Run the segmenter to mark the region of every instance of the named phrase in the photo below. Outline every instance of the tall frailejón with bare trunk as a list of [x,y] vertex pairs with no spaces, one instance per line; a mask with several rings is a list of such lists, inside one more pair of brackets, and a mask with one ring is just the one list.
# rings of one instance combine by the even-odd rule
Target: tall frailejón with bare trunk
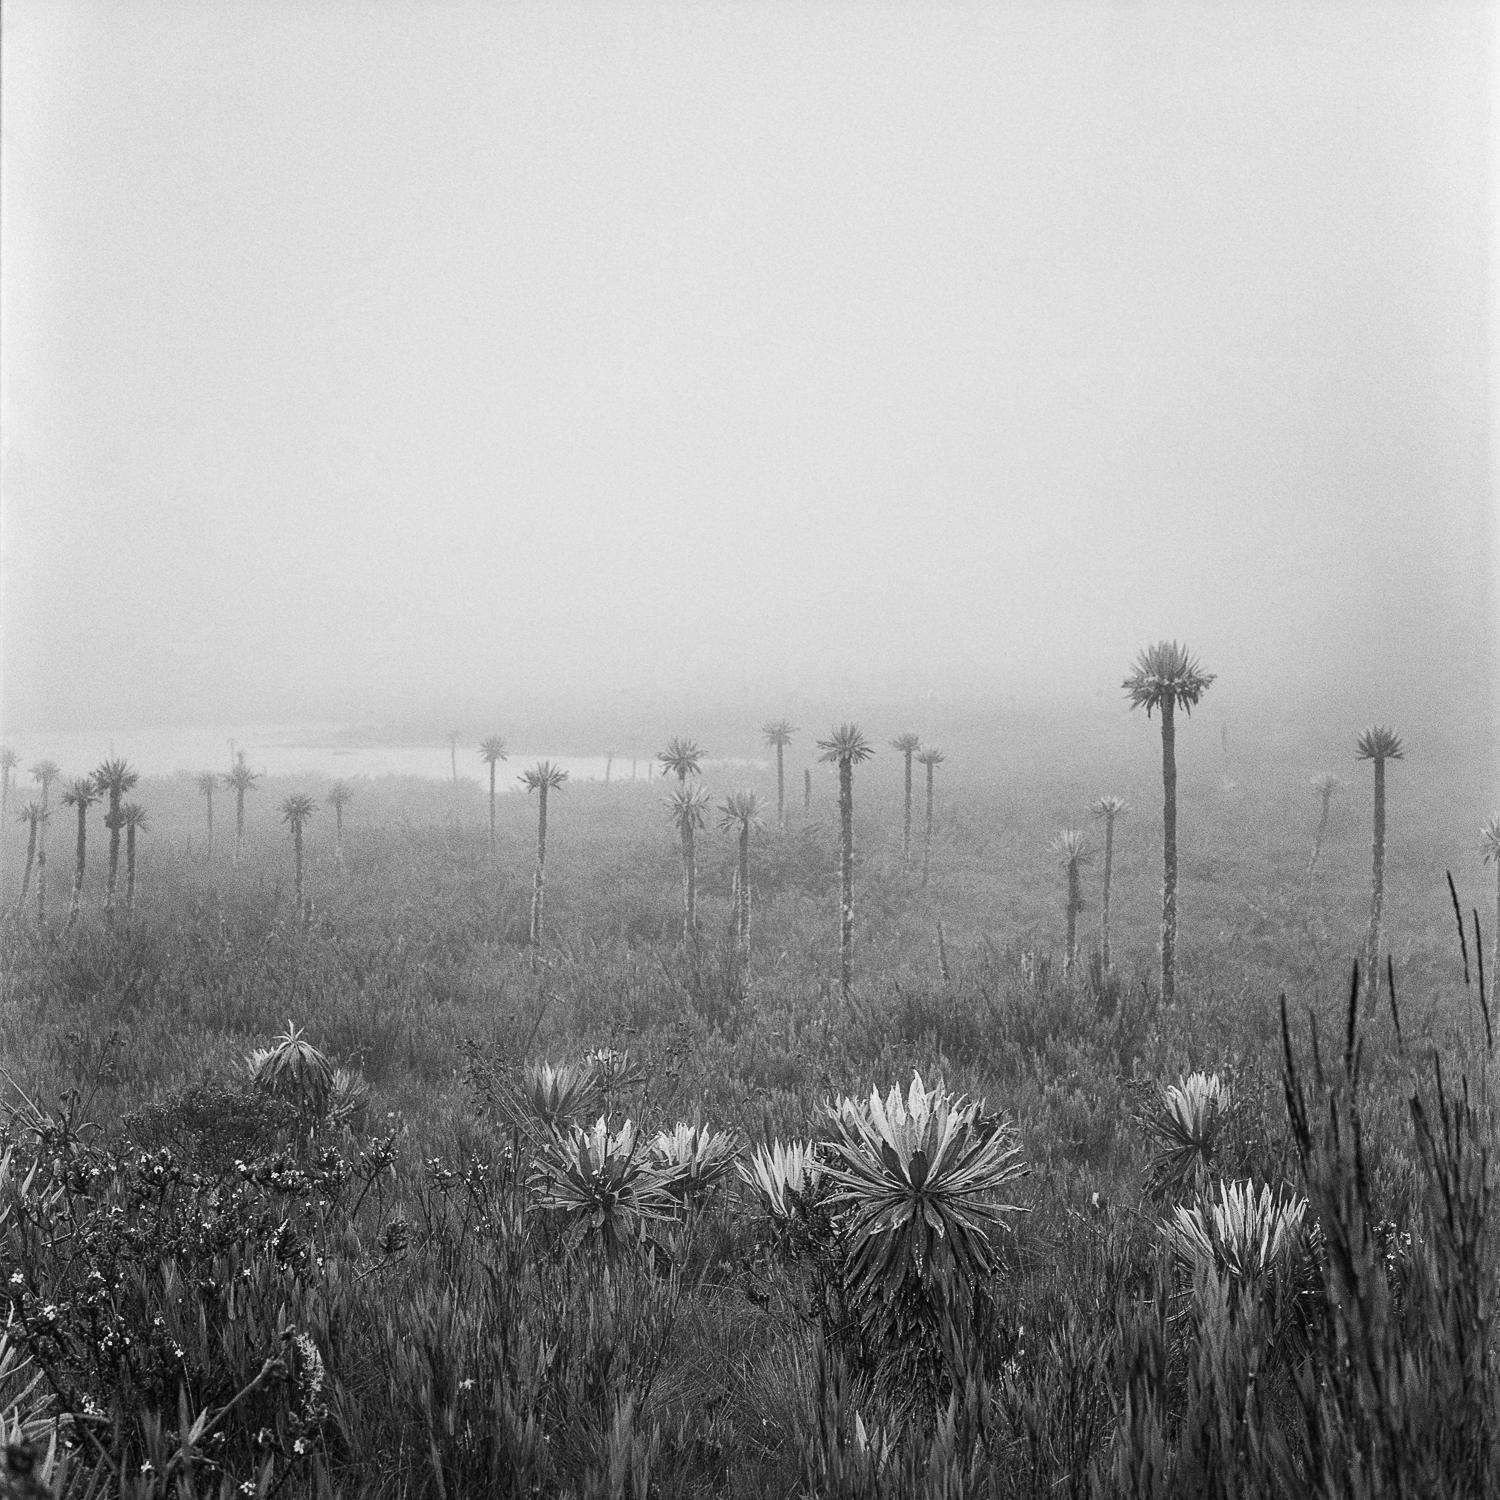
[[487,764],[489,784],[489,850],[492,856],[496,846],[496,764],[509,758],[506,743],[502,737],[493,735],[485,738],[481,743],[479,749],[480,758]]
[[685,783],[690,775],[695,776],[699,774],[703,753],[695,741],[674,736],[656,757],[663,767],[663,775],[675,773],[680,783]]
[[690,949],[696,939],[697,929],[696,904],[696,833],[704,827],[710,800],[708,792],[696,783],[680,782],[665,799],[669,815],[679,835],[683,873],[683,944]]
[[61,803],[76,809],[75,869],[68,918],[69,927],[76,920],[81,907],[81,895],[85,873],[87,838],[87,811],[99,798],[93,778],[81,777],[71,781],[61,794]]
[[1316,866],[1320,857],[1330,817],[1331,798],[1344,784],[1340,778],[1332,773],[1323,773],[1311,778],[1309,784],[1320,796],[1320,814],[1305,875],[1304,886],[1304,895],[1310,894]]
[[891,740],[890,745],[904,756],[904,790],[902,855],[903,869],[909,864],[911,844],[912,808],[912,770],[913,758],[921,748],[918,734],[908,731],[900,734]]
[[1066,937],[1064,963],[1064,975],[1071,975],[1076,965],[1078,948],[1077,920],[1084,908],[1080,867],[1093,858],[1085,834],[1079,830],[1065,830],[1056,836],[1049,847],[1051,852],[1058,856],[1067,876],[1067,896],[1065,912]]
[[207,833],[207,858],[211,864],[214,856],[214,835],[213,796],[219,781],[218,775],[210,770],[197,775],[196,780],[197,791],[205,798]]
[[1180,708],[1189,715],[1216,677],[1202,671],[1186,647],[1174,641],[1162,641],[1140,651],[1131,674],[1122,684],[1133,707],[1144,707],[1149,715],[1160,710],[1163,778],[1163,873],[1161,939],[1161,998],[1164,1006],[1174,1004],[1178,913],[1177,772],[1175,750],[1175,711]]
[[281,806],[282,820],[290,828],[293,840],[294,872],[295,921],[300,924],[304,915],[304,828],[316,809],[317,803],[307,794],[297,793],[284,798]]
[[1386,851],[1386,760],[1404,759],[1404,748],[1398,735],[1386,725],[1366,727],[1357,740],[1355,759],[1373,761],[1374,779],[1372,872],[1370,913],[1365,948],[1364,998],[1368,1003],[1377,992],[1382,933],[1385,855]]
[[874,754],[873,748],[856,725],[847,722],[835,728],[827,739],[818,741],[821,760],[837,765],[839,780],[840,847],[840,995],[846,1003],[850,1000],[852,987],[853,911],[853,768]]
[[1105,839],[1100,929],[1101,961],[1104,969],[1107,973],[1112,965],[1111,941],[1112,877],[1115,821],[1128,812],[1128,805],[1123,798],[1112,795],[1098,797],[1089,809],[1094,817],[1103,819],[1105,824]]
[[784,753],[796,729],[786,718],[764,724],[761,731],[768,747],[775,749],[777,776],[777,826],[785,825]]
[[735,889],[734,938],[736,954],[743,974],[743,966],[748,959],[752,911],[751,894],[749,882],[749,855],[751,834],[763,827],[764,820],[761,799],[751,790],[730,794],[720,806],[719,829],[723,832],[735,832],[738,836],[738,853]]
[[4,821],[8,816],[9,797],[15,772],[19,764],[19,757],[16,751],[8,746],[0,746],[0,821]]
[[529,931],[529,944],[534,950],[540,946],[544,932],[545,876],[548,797],[550,791],[561,789],[569,774],[546,759],[522,773],[520,780],[529,792],[535,791],[538,795],[538,838]]
[[126,913],[128,918],[133,912],[133,905],[136,886],[136,868],[137,834],[147,829],[147,820],[144,808],[138,803],[131,802],[122,804],[119,816],[125,832],[126,880]]
[[236,797],[236,822],[234,856],[234,868],[239,868],[242,849],[244,829],[244,806],[246,793],[254,789],[260,773],[252,772],[247,765],[244,750],[237,753],[234,768],[223,776],[224,785],[234,790]]
[[105,821],[110,836],[105,908],[107,917],[113,912],[117,882],[122,828],[121,806],[124,795],[135,787],[139,779],[138,773],[121,758],[112,758],[102,763],[92,774],[97,792],[109,800]]
[[333,782],[329,788],[326,799],[335,812],[335,863],[342,869],[344,861],[342,838],[343,814],[345,808],[353,798],[354,791],[347,781],[340,779]]
[[925,767],[925,824],[922,869],[922,887],[926,888],[929,880],[934,823],[935,779],[935,768],[945,760],[945,755],[940,749],[931,747],[918,753],[916,760]]
[[17,821],[28,825],[28,844],[19,904],[23,913],[28,896],[38,847],[39,829],[48,815],[37,800],[32,799],[18,812]]

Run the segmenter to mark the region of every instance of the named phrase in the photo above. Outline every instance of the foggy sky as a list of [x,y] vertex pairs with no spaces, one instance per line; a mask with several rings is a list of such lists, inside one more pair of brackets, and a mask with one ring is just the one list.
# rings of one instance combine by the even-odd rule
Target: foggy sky
[[1479,4],[815,4],[91,4],[9,0],[3,18],[3,479],[0,723],[11,726],[362,716],[479,702],[522,716],[526,697],[737,691],[859,693],[1117,692],[1134,650],[1159,636],[1186,638],[1223,681],[1296,700],[1336,686],[1387,718],[1404,706],[1456,704],[1494,716],[1499,605],[1487,380],[1493,337],[1493,36]]

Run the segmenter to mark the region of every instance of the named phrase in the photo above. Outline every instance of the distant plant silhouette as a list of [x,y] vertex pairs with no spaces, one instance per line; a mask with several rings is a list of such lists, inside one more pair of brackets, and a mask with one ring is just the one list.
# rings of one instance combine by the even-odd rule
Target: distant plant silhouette
[[685,783],[689,775],[699,775],[702,756],[702,751],[694,740],[673,737],[657,756],[664,769],[663,773],[675,773],[681,783]]
[[1309,784],[1320,796],[1320,813],[1312,849],[1306,871],[1304,887],[1307,894],[1311,892],[1315,868],[1320,857],[1329,820],[1331,798],[1345,785],[1337,775],[1325,772],[1310,778]]
[[840,848],[840,994],[846,1003],[850,1000],[852,980],[853,912],[853,766],[873,756],[874,750],[858,727],[850,722],[836,727],[827,739],[817,741],[821,760],[837,765],[839,780]]
[[719,829],[724,832],[736,832],[738,839],[734,935],[737,949],[742,962],[748,958],[751,923],[751,896],[749,882],[749,850],[751,833],[762,829],[764,824],[763,808],[760,798],[752,790],[730,794],[720,805]]
[[236,821],[234,867],[239,868],[242,850],[244,827],[244,805],[246,793],[253,790],[260,777],[260,773],[252,772],[247,765],[244,751],[239,751],[236,757],[235,765],[230,772],[224,774],[224,784],[236,792]]
[[93,779],[97,793],[108,798],[108,808],[105,818],[105,825],[110,835],[105,910],[107,916],[113,912],[118,873],[121,829],[121,805],[124,795],[135,788],[140,776],[124,759],[111,757],[94,770]]
[[1130,676],[1123,683],[1132,707],[1145,707],[1148,716],[1160,709],[1164,799],[1163,822],[1163,872],[1161,942],[1161,1000],[1165,1007],[1175,1002],[1176,943],[1178,918],[1177,780],[1175,753],[1175,711],[1180,708],[1189,715],[1216,677],[1202,671],[1186,647],[1174,641],[1161,641],[1140,651]]
[[529,932],[529,944],[535,950],[542,943],[544,928],[545,868],[548,795],[550,791],[560,789],[568,778],[568,773],[547,759],[522,773],[520,779],[528,792],[536,791],[538,795],[538,839]]
[[489,847],[492,854],[496,844],[496,763],[509,759],[506,743],[502,737],[491,735],[482,740],[479,749],[480,758],[488,765],[489,785]]
[[1372,878],[1370,912],[1366,943],[1363,992],[1367,1002],[1377,993],[1381,941],[1386,833],[1386,802],[1385,761],[1404,758],[1404,749],[1398,735],[1386,725],[1366,727],[1357,740],[1355,758],[1372,760],[1374,768]]
[[333,782],[328,791],[326,799],[335,812],[335,860],[341,867],[343,863],[342,832],[343,810],[353,798],[355,792],[346,780],[338,779]]
[[903,754],[904,766],[904,794],[902,853],[903,869],[909,862],[910,856],[912,813],[912,770],[913,758],[920,749],[920,737],[913,732],[906,731],[891,739],[890,746]]
[[1057,835],[1049,846],[1050,852],[1057,856],[1066,872],[1068,884],[1066,908],[1066,942],[1064,960],[1064,975],[1071,974],[1077,959],[1077,920],[1084,907],[1080,869],[1082,865],[1091,861],[1092,855],[1085,833],[1079,830],[1065,830]]
[[779,826],[785,825],[784,767],[784,752],[797,729],[785,717],[763,724],[761,731],[767,745],[775,750],[777,774],[777,821]]
[[23,911],[28,898],[37,852],[40,827],[48,816],[39,801],[32,799],[18,812],[17,821],[28,825],[28,844],[19,905]]
[[205,803],[208,843],[208,861],[212,862],[214,854],[214,837],[213,794],[219,782],[219,776],[210,770],[197,774],[195,779],[198,792],[204,797]]
[[683,872],[683,943],[690,947],[696,936],[696,864],[695,834],[704,827],[710,800],[707,790],[696,784],[679,783],[665,798],[670,817],[679,834]]
[[7,746],[0,746],[0,821],[8,817],[9,797],[15,771],[19,763],[19,756],[15,750]]
[[925,828],[922,873],[922,887],[926,888],[929,880],[934,820],[934,788],[935,768],[947,758],[940,749],[929,747],[918,754],[915,759],[925,767]]
[[1105,842],[1100,931],[1102,965],[1107,972],[1112,966],[1111,944],[1112,882],[1114,827],[1116,820],[1130,811],[1128,803],[1120,796],[1106,795],[1095,800],[1090,809],[1094,818],[1103,818],[1105,825]]
[[46,811],[50,811],[50,787],[62,774],[57,764],[49,759],[44,759],[34,764],[30,769],[30,775],[41,788],[42,808]]
[[281,821],[290,827],[293,840],[294,866],[294,897],[296,918],[300,923],[304,910],[304,827],[316,810],[318,804],[309,796],[301,792],[286,796],[281,805]]
[[810,768],[804,768],[803,805],[804,815],[810,811],[812,796],[812,778]]
[[86,861],[87,810],[98,800],[98,792],[92,777],[80,777],[71,781],[61,794],[61,802],[76,809],[77,819],[74,878],[70,903],[68,922],[70,926],[76,919],[80,908]]
[[126,912],[128,917],[133,911],[133,904],[136,885],[136,852],[138,832],[147,830],[146,810],[139,804],[131,802],[121,805],[119,817],[125,831],[126,859]]

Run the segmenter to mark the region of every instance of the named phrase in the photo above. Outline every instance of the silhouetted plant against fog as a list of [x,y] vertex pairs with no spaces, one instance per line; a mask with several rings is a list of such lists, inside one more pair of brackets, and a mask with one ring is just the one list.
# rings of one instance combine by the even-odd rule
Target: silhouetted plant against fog
[[120,809],[123,797],[138,784],[139,774],[121,758],[112,758],[102,763],[93,773],[93,780],[97,791],[109,800],[105,823],[110,835],[105,908],[107,915],[113,911],[118,874],[121,830],[123,826]]
[[749,847],[752,832],[761,830],[764,822],[761,800],[752,790],[730,794],[720,806],[719,829],[724,832],[735,832],[738,839],[734,931],[736,947],[742,963],[748,958],[751,922],[751,897],[749,883]]
[[1325,772],[1310,778],[1309,785],[1320,796],[1320,814],[1305,877],[1305,891],[1310,894],[1316,866],[1320,857],[1330,816],[1331,798],[1345,785],[1341,779],[1332,773]]
[[1079,830],[1065,830],[1057,835],[1049,846],[1050,852],[1057,856],[1067,875],[1068,886],[1066,908],[1066,940],[1064,960],[1064,975],[1071,974],[1077,959],[1077,920],[1084,907],[1080,870],[1082,865],[1092,861],[1092,853],[1085,834]]
[[1123,683],[1132,707],[1144,707],[1149,715],[1160,709],[1163,776],[1163,871],[1161,941],[1161,1000],[1168,1007],[1175,1001],[1176,946],[1178,913],[1177,776],[1175,753],[1175,711],[1179,708],[1189,714],[1215,679],[1215,674],[1204,673],[1186,648],[1174,641],[1162,641],[1140,651],[1131,674]]
[[784,752],[796,730],[785,717],[762,725],[762,732],[767,746],[775,749],[777,776],[777,821],[779,826],[785,824],[784,769]]
[[342,828],[344,810],[355,794],[347,781],[340,779],[333,782],[328,791],[326,798],[329,805],[333,808],[335,816],[335,860],[341,867],[343,863]]
[[550,791],[560,789],[568,778],[568,773],[546,759],[522,773],[520,779],[528,792],[535,791],[538,795],[538,837],[528,942],[533,949],[541,945],[544,927],[545,869],[548,796]]
[[61,803],[76,809],[77,822],[75,852],[75,868],[68,920],[69,925],[76,920],[80,907],[86,860],[87,811],[97,801],[98,795],[94,781],[87,776],[73,779],[61,794]]
[[918,754],[915,759],[925,767],[925,824],[922,875],[922,884],[925,890],[929,880],[934,820],[934,788],[935,768],[945,760],[944,752],[934,747],[929,747]]
[[246,792],[253,790],[260,774],[253,772],[247,766],[244,751],[239,751],[234,768],[223,776],[224,784],[236,792],[236,819],[234,865],[238,869],[241,857],[244,829],[244,805]]
[[48,815],[37,800],[32,799],[18,812],[17,821],[28,825],[28,842],[20,900],[20,905],[23,910],[29,895],[38,846],[39,828]]
[[1093,816],[1105,820],[1105,837],[1100,929],[1101,961],[1106,972],[1112,967],[1111,940],[1112,884],[1114,829],[1116,820],[1129,812],[1129,805],[1122,797],[1107,794],[1095,800],[1090,809]]
[[9,797],[12,785],[14,773],[19,763],[19,756],[15,750],[7,746],[0,746],[0,821],[8,816]]
[[480,757],[487,764],[489,781],[489,849],[494,852],[496,841],[496,763],[508,759],[506,743],[502,737],[493,735],[485,738],[479,748]]
[[1399,737],[1388,726],[1370,726],[1361,733],[1356,744],[1356,759],[1368,759],[1374,763],[1372,876],[1370,912],[1365,949],[1364,994],[1367,1000],[1376,994],[1381,943],[1386,835],[1386,797],[1385,764],[1386,760],[1404,758],[1404,750]]
[[691,947],[696,935],[696,860],[695,835],[704,825],[711,798],[707,790],[696,784],[689,785],[684,781],[671,790],[666,800],[669,815],[679,834],[683,875],[683,943]]
[[920,737],[913,732],[907,731],[896,736],[890,743],[891,747],[902,753],[904,765],[904,789],[902,854],[903,868],[909,863],[911,840],[912,806],[912,764],[914,756],[920,748]]
[[695,741],[674,737],[668,743],[665,749],[657,754],[657,759],[663,764],[663,774],[671,773],[676,775],[680,783],[685,783],[689,775],[698,776],[703,753]]
[[213,795],[219,779],[215,772],[207,771],[198,774],[196,778],[197,791],[205,798],[205,804],[208,846],[207,845],[208,861],[212,863],[214,852],[214,834]]
[[285,798],[281,805],[282,822],[290,827],[293,840],[295,909],[299,921],[304,910],[304,827],[316,810],[317,804],[309,795],[297,793]]
[[837,764],[839,779],[840,839],[840,993],[845,1003],[850,1000],[852,977],[853,910],[853,767],[873,755],[873,748],[856,725],[848,722],[835,728],[828,739],[818,741],[820,760]]
[[136,882],[136,855],[137,833],[146,829],[147,821],[144,808],[139,804],[133,802],[122,804],[119,816],[125,832],[126,858],[126,915],[132,913]]

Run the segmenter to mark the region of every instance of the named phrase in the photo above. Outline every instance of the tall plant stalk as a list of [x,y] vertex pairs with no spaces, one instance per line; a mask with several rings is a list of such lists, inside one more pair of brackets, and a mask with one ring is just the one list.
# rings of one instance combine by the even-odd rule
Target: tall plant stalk
[[73,780],[63,792],[61,798],[63,804],[76,808],[75,869],[67,922],[69,928],[76,920],[81,908],[81,894],[85,875],[87,836],[87,811],[97,800],[97,792],[92,778],[82,777]]
[[700,786],[683,782],[673,788],[665,800],[671,818],[679,833],[683,876],[683,944],[690,949],[695,942],[697,933],[696,896],[697,895],[695,833],[703,828],[710,802],[709,793]]
[[918,753],[916,760],[925,767],[925,824],[922,869],[922,888],[926,889],[929,883],[934,826],[935,778],[935,768],[945,760],[944,752],[936,748],[931,747]]
[[1374,762],[1372,874],[1370,910],[1365,949],[1365,964],[1362,990],[1366,1004],[1373,999],[1378,989],[1378,970],[1382,941],[1384,874],[1386,846],[1386,760],[1404,759],[1404,749],[1398,735],[1387,726],[1377,725],[1366,728],[1357,739],[1355,758]]
[[214,832],[213,795],[218,783],[218,776],[210,770],[199,774],[196,778],[197,789],[205,799],[208,847],[208,860],[211,864],[214,856]]
[[1485,864],[1495,863],[1496,869],[1496,897],[1494,923],[1492,935],[1492,955],[1490,989],[1492,994],[1500,996],[1500,812],[1490,817],[1481,829],[1481,854]]
[[1120,797],[1111,795],[1098,798],[1091,806],[1090,812],[1097,818],[1103,818],[1105,825],[1105,839],[1100,930],[1100,943],[1101,961],[1105,972],[1109,971],[1112,965],[1111,936],[1113,851],[1115,821],[1128,811],[1128,804]]
[[108,810],[104,821],[110,837],[105,909],[107,917],[113,913],[117,883],[122,827],[121,805],[124,795],[135,787],[139,779],[138,773],[122,759],[111,758],[100,765],[92,775],[97,792],[108,799]]
[[133,913],[133,905],[136,886],[136,865],[137,833],[146,829],[146,817],[144,809],[136,802],[123,804],[120,810],[120,818],[125,830],[126,882],[126,898],[125,902],[127,918]]
[[299,923],[303,920],[305,912],[304,889],[304,827],[316,810],[317,804],[309,795],[298,793],[286,797],[281,805],[282,821],[290,827],[293,840],[294,868],[294,891],[296,919]]
[[529,931],[529,944],[534,951],[540,947],[544,932],[545,874],[548,796],[550,791],[560,789],[568,778],[568,773],[545,759],[521,774],[521,780],[528,792],[535,791],[538,795],[538,837]]
[[1161,996],[1164,1007],[1175,1003],[1176,947],[1178,916],[1177,777],[1175,750],[1175,710],[1180,707],[1189,714],[1215,679],[1215,674],[1204,673],[1186,648],[1173,641],[1162,641],[1140,651],[1132,673],[1123,683],[1132,707],[1146,707],[1148,718],[1154,710],[1160,709],[1163,780],[1163,870],[1161,936]]
[[853,766],[873,756],[873,749],[857,726],[848,722],[833,730],[828,739],[818,741],[821,761],[836,763],[839,778],[840,848],[840,995],[845,1004],[850,1003],[852,987],[853,907]]
[[796,730],[786,718],[763,724],[762,730],[767,745],[775,750],[777,778],[777,826],[785,826],[784,752]]
[[496,845],[496,763],[508,759],[506,742],[499,736],[489,736],[480,743],[479,754],[488,766],[489,790],[489,851],[493,855]]
[[904,765],[904,786],[902,856],[903,870],[909,865],[911,846],[913,783],[912,768],[913,758],[920,748],[920,736],[907,730],[891,740],[891,747],[902,753]]
[[1323,846],[1330,817],[1331,798],[1343,785],[1342,779],[1331,773],[1323,773],[1310,779],[1309,785],[1320,795],[1320,814],[1306,871],[1304,885],[1304,895],[1310,895],[1315,871]]
[[1053,840],[1050,849],[1059,859],[1067,874],[1066,929],[1064,976],[1072,974],[1076,963],[1078,948],[1077,929],[1078,918],[1084,907],[1080,867],[1091,860],[1092,856],[1085,833],[1078,830],[1064,830]]

